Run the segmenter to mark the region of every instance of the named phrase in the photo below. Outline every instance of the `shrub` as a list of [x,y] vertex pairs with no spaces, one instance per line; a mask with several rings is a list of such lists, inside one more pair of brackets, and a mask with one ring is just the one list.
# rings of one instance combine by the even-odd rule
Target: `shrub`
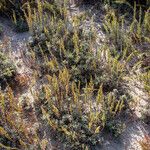
[[143,82],[145,90],[150,94],[149,92],[150,90],[150,71],[146,71],[148,72],[141,73],[139,76],[141,81]]
[[[135,63],[142,60],[142,67],[147,67],[147,69],[148,71],[149,61],[148,57],[149,59],[148,47],[150,43],[149,38],[149,25],[148,23],[150,19],[149,11],[149,8],[142,16],[142,11],[143,10],[139,9],[138,17],[136,17],[138,11],[135,6],[134,9],[134,14],[131,22],[126,20],[123,16],[118,16],[118,14],[113,9],[108,12],[107,13],[104,20],[103,27],[110,45],[110,49],[112,56],[116,56],[120,59],[121,58],[125,59],[130,55],[135,54],[134,57],[137,61]],[[144,47],[144,51],[139,50],[142,49],[142,45],[148,45]],[[145,56],[145,58],[140,58],[140,54],[141,56]]]
[[118,57],[112,57],[107,46],[106,45],[98,50],[96,48],[96,40],[95,31],[92,27],[87,29],[84,25],[84,21],[82,22],[76,17],[69,20],[66,15],[65,8],[62,7],[60,12],[63,12],[63,17],[61,18],[54,16],[56,15],[49,16],[49,13],[44,11],[40,2],[39,1],[37,11],[33,13],[29,4],[26,16],[32,35],[32,39],[29,45],[32,59],[39,65],[42,76],[44,75],[47,79],[46,84],[42,86],[40,94],[35,97],[38,99],[37,106],[42,106],[41,108],[44,120],[46,119],[51,128],[56,131],[65,142],[67,147],[74,149],[84,149],[101,142],[101,138],[99,135],[104,129],[108,129],[116,136],[122,132],[125,125],[118,121],[126,108],[126,103],[128,102],[129,98],[123,87],[123,78],[126,73],[127,75],[126,63],[118,61]]
[[[102,142],[102,137],[99,135],[108,124],[110,120],[114,120],[120,117],[122,112],[126,106],[125,103],[126,100],[121,96],[115,94],[117,93],[111,93],[104,95],[102,88],[102,85],[95,96],[94,92],[94,88],[92,80],[86,87],[81,90],[79,85],[74,82],[70,82],[70,78],[71,76],[65,67],[61,72],[60,70],[58,77],[54,76],[47,76],[48,83],[43,86],[39,95],[39,103],[42,104],[42,108],[43,118],[47,120],[48,123],[53,130],[57,131],[58,135],[60,134],[59,138],[62,137],[61,139],[65,142],[67,147],[74,149],[85,149],[85,147],[89,147],[97,144]],[[121,134],[119,132],[120,127],[119,122],[111,126],[116,126],[117,129],[113,129],[115,133]]]
[[9,82],[15,75],[16,71],[16,69],[13,63],[1,52],[0,53],[0,77],[1,85],[2,87],[3,83]]
[[[90,28],[91,29],[84,29],[83,24],[81,28],[82,22],[75,17],[73,22],[71,22],[67,19],[62,19],[54,17],[48,19],[46,13],[45,15],[41,14],[41,17],[37,14],[33,14],[40,25],[35,27],[34,23],[34,19],[32,22],[29,17],[28,20],[32,23],[31,28],[33,34],[31,43],[30,44],[31,51],[35,53],[35,58],[42,63],[39,63],[41,70],[42,74],[48,74],[52,75],[54,73],[57,75],[62,68],[66,67],[71,75],[71,80],[81,84],[81,87],[86,85],[90,81],[91,77],[93,79],[94,87],[98,89],[101,83],[106,91],[110,91],[118,86],[119,87],[120,78],[125,72],[124,64],[119,63],[118,58],[112,58],[108,53],[108,60],[105,61],[101,59],[103,49],[98,51],[95,49],[96,45],[96,38],[94,29]],[[45,18],[46,21],[42,20],[38,20],[39,18]]]
[[26,3],[27,2],[31,2],[29,3],[34,4],[35,0],[22,1],[18,0],[2,0],[0,3],[0,13],[3,14],[9,18],[14,21],[15,29],[17,32],[21,32],[28,31],[28,26],[25,19],[24,14],[23,8]]
[[[143,83],[145,91],[149,97],[150,93],[150,71],[148,71],[143,73],[142,73],[138,76],[140,76],[140,81]],[[149,99],[146,101],[147,105],[145,105],[145,106],[142,110],[142,119],[146,124],[150,125],[150,100]]]
[[[0,93],[0,149],[22,149],[26,150],[31,148],[38,149],[37,137],[38,137],[36,134],[36,130],[35,132],[31,122],[29,122],[25,121],[25,113],[23,108],[19,102],[19,99],[15,98],[13,94],[13,92],[9,87],[4,94],[1,90]],[[31,111],[30,114],[31,116]]]
[[135,3],[140,6],[145,7],[147,7],[147,9],[150,5],[150,1],[148,0],[80,0],[82,1],[76,0],[75,3],[80,4],[84,3],[85,4],[90,4],[94,5],[92,4],[97,5],[99,3],[104,4],[108,4],[112,5],[116,7],[116,6],[119,7],[120,7],[120,4],[122,8],[121,8],[122,10],[124,5],[125,6],[124,10],[125,9],[128,7],[130,7],[134,6]]
[[23,11],[21,10],[23,5],[27,2],[31,2],[31,4],[34,0],[23,1],[17,0],[11,0],[5,1],[7,0],[1,0],[0,5],[0,12],[6,14],[4,15],[8,15],[10,17],[9,15],[11,15],[12,17],[13,11],[15,12],[17,16],[19,16],[23,14]]

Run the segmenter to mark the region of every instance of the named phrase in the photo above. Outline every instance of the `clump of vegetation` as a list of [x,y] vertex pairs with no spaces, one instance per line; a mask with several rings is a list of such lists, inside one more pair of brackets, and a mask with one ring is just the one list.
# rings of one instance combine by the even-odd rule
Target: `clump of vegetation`
[[6,16],[12,20],[13,20],[15,26],[15,30],[18,32],[21,32],[28,31],[28,26],[24,16],[24,10],[23,6],[27,3],[25,2],[31,2],[29,3],[34,4],[35,1],[33,0],[24,1],[12,0],[2,0],[0,3],[0,13],[4,15],[5,16]]
[[[9,87],[8,87],[5,92],[0,91],[0,149],[13,149],[15,150],[22,149],[26,150],[31,149],[37,149],[42,150],[42,147],[45,147],[46,141],[45,144],[41,138],[40,140],[37,130],[38,130],[38,126],[36,127],[33,126],[33,122],[32,122],[34,118],[33,111],[30,111],[32,110],[32,106],[29,105],[30,110],[28,110],[23,104],[19,102],[21,100],[14,96],[12,89]],[[27,99],[24,99],[24,104],[26,100],[27,102]],[[26,116],[28,113],[28,118],[26,118]],[[30,120],[29,117],[33,119]]]
[[[118,62],[117,58],[112,58],[110,54],[108,54],[108,59],[104,61],[101,57],[102,53],[106,53],[102,50],[97,51],[94,48],[96,44],[96,37],[93,29],[92,28],[88,30],[84,29],[79,25],[83,24],[75,17],[73,22],[69,22],[69,20],[65,19],[59,19],[54,17],[44,20],[50,20],[45,22],[37,19],[39,18],[48,17],[45,15],[41,14],[33,14],[41,26],[36,27],[33,23],[34,19],[32,22],[30,18],[26,19],[30,21],[33,34],[33,38],[31,43],[29,45],[31,49],[35,54],[33,59],[42,60],[42,66],[40,61],[39,66],[40,64],[42,74],[50,74],[50,75],[54,74],[58,75],[59,71],[65,67],[68,69],[71,76],[71,80],[81,84],[81,87],[86,85],[86,83],[89,83],[91,78],[93,79],[94,87],[99,88],[102,83],[105,91],[110,91],[117,87],[120,87],[121,78],[126,71],[125,65]],[[38,16],[41,15],[41,17]]]
[[150,71],[146,71],[148,72],[141,73],[139,76],[140,79],[143,83],[144,81],[144,87],[145,89],[148,93],[149,95],[150,93],[149,94],[150,90]]
[[4,84],[2,83],[7,83],[8,82],[13,78],[14,78],[16,71],[15,65],[3,54],[5,53],[0,52],[0,80],[2,84],[1,86]]
[[134,6],[135,2],[136,3],[140,6],[145,7],[149,7],[150,5],[150,1],[148,0],[143,0],[145,1],[141,0],[81,0],[81,2],[79,1],[75,2],[77,3],[92,4],[97,5],[98,3],[109,4],[112,6],[117,6],[115,5],[119,6],[117,5],[122,5],[122,8],[124,5],[126,10],[127,6],[130,7]]
[[24,144],[25,147],[25,145],[28,146],[25,144],[26,142],[30,143],[31,141],[31,139],[29,139],[29,133],[27,133],[27,129],[25,128],[25,124],[20,120],[20,116],[22,112],[22,110],[20,106],[16,105],[17,104],[17,100],[15,99],[13,95],[13,90],[12,92],[10,88],[7,93],[2,93],[1,91],[0,96],[1,100],[0,104],[0,138],[0,146],[1,148],[14,149],[12,148],[16,149],[20,147],[20,146]]
[[[16,13],[17,16],[19,16],[23,14],[22,9],[22,7],[27,1],[22,1],[18,2],[18,0],[11,0],[5,1],[7,0],[1,0],[0,5],[0,12],[4,14],[9,16],[10,17],[9,15],[11,15],[12,18],[13,12]],[[28,0],[28,2],[32,2],[30,3],[34,2],[32,0]]]
[[[137,10],[135,6],[134,8],[134,16],[132,22],[127,24],[125,19],[123,18],[125,17],[118,17],[114,10],[112,11],[105,16],[105,20],[103,25],[105,32],[106,32],[111,43],[110,45],[115,47],[113,48],[111,48],[113,55],[118,55],[123,56],[131,54],[131,53],[137,51],[139,54],[139,50],[136,49],[140,42],[140,44],[145,43],[149,44],[149,33],[150,29],[148,23],[150,19],[149,10],[145,11],[144,17],[143,21],[142,19],[141,8],[140,11],[139,17],[138,19],[136,18]],[[126,27],[126,31],[125,29]],[[146,49],[145,50],[146,52]],[[148,49],[147,50],[148,52]]]
[[[141,82],[143,83],[144,87],[145,90],[149,97],[150,95],[150,71],[146,71],[148,72],[141,73],[139,76]],[[149,125],[150,123],[150,101],[149,100],[145,102],[148,104],[143,108],[142,114],[142,118],[145,123]]]
[[[103,88],[101,85],[96,96],[94,93],[94,85],[92,80],[86,87],[81,90],[79,84],[78,86],[75,82],[71,82],[70,79],[71,75],[70,75],[68,70],[66,68],[59,72],[58,78],[56,75],[51,76],[47,74],[48,83],[42,87],[41,92],[39,96],[39,102],[37,103],[42,103],[42,107],[43,118],[45,118],[52,129],[58,132],[64,140],[66,144],[66,146],[72,149],[84,149],[102,142],[102,137],[98,134],[103,131],[110,122],[115,120],[120,117],[122,113],[126,106],[125,101],[129,99],[123,95],[121,96],[114,92],[111,92],[105,95],[103,92]],[[109,128],[115,135],[120,134],[121,128],[118,121]]]
[[[124,63],[120,63],[117,57],[112,57],[107,46],[99,50],[95,49],[96,44],[96,38],[95,31],[92,27],[88,30],[83,27],[83,23],[75,16],[71,21],[66,17],[65,8],[62,7],[60,12],[63,11],[63,18],[58,18],[54,15],[51,16],[43,10],[40,2],[39,1],[36,13],[32,13],[30,5],[28,7],[28,12],[26,16],[29,26],[32,32],[32,40],[29,45],[31,52],[32,58],[39,66],[41,70],[42,76],[46,76],[48,84],[44,85],[39,96],[38,104],[42,106],[43,117],[47,120],[50,127],[63,137],[67,147],[74,149],[84,149],[101,142],[101,137],[98,135],[105,129],[111,131],[113,135],[118,136],[123,131],[125,126],[122,122],[118,121],[123,111],[127,109],[127,105],[126,104],[130,98],[126,92],[125,88],[123,86],[123,78],[127,71]],[[101,56],[105,56],[105,59]]]

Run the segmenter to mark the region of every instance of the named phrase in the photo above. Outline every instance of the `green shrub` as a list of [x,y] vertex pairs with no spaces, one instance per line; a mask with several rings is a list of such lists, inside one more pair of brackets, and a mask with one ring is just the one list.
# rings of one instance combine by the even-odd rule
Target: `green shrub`
[[14,21],[15,29],[17,32],[21,32],[28,31],[28,26],[24,16],[24,7],[25,7],[24,5],[28,2],[29,2],[33,5],[35,1],[35,0],[22,1],[18,0],[2,0],[0,3],[0,13],[6,16],[12,20]]
[[119,84],[118,80],[120,75],[125,73],[125,69],[123,64],[119,63],[117,59],[112,57],[108,54],[108,63],[104,63],[101,59],[102,51],[100,49],[95,56],[96,51],[94,48],[96,44],[96,37],[93,29],[85,30],[80,26],[81,22],[76,17],[74,23],[72,23],[66,20],[55,18],[49,19],[50,22],[46,22],[38,23],[42,26],[33,26],[32,33],[33,31],[33,39],[30,45],[31,49],[35,54],[35,58],[38,60],[42,60],[42,64],[40,64],[42,74],[48,74],[52,75],[54,73],[57,75],[62,68],[66,67],[71,75],[71,80],[81,84],[81,87],[86,85],[92,77],[94,84],[95,88],[99,88],[102,83],[106,91],[110,91],[114,88],[116,88]]
[[[0,89],[0,149],[19,150],[17,149],[24,150],[35,149],[42,150],[42,141],[38,136],[36,132],[36,131],[38,127],[34,127],[33,122],[33,115],[32,117],[32,121],[29,118],[29,117],[33,112],[31,110],[32,110],[32,106],[28,105],[28,109],[29,107],[30,109],[30,113],[27,109],[26,111],[25,105],[24,107],[14,95],[12,89],[8,87],[5,91],[6,92],[2,92]],[[24,103],[29,100],[24,99]],[[30,115],[28,115],[28,119],[26,116],[29,112],[30,114]]]
[[13,64],[9,59],[7,59],[5,55],[1,52],[0,53],[0,80],[3,85],[3,81],[5,83],[11,80],[14,76],[16,72],[15,66]]
[[[140,45],[145,45],[145,44],[149,45],[150,41],[149,36],[149,29],[150,27],[148,23],[150,19],[149,10],[149,8],[143,15],[141,8],[138,14],[138,17],[136,17],[137,11],[138,11],[136,7],[134,7],[134,14],[131,22],[126,20],[123,16],[118,16],[118,14],[113,9],[106,14],[104,19],[103,28],[105,33],[106,33],[108,41],[110,42],[110,46],[111,54],[114,56],[118,56],[119,58],[123,56],[125,58],[134,52],[140,53],[142,54],[141,50],[140,50],[136,48]],[[148,46],[143,48],[146,48],[144,49],[146,53],[144,54],[146,57],[149,56],[148,50]],[[144,64],[144,59],[143,62],[143,66],[148,64],[149,61],[146,61],[149,59],[146,59]]]
[[18,20],[17,21],[14,25],[15,31],[18,32],[25,32],[29,30],[27,23],[22,19]]
[[[148,96],[150,96],[150,69],[149,71],[142,73],[138,76],[140,76],[140,80],[144,85],[145,90]],[[141,114],[142,112],[142,117],[143,121],[149,125],[150,125],[150,100],[148,100],[146,101],[147,105],[145,105],[144,109],[143,107]]]
[[[43,118],[46,119],[51,128],[57,132],[59,139],[63,140],[67,147],[74,149],[85,149],[85,147],[90,147],[94,145],[102,143],[102,137],[98,134],[103,131],[106,126],[109,126],[110,120],[114,120],[120,117],[123,111],[126,107],[125,103],[128,98],[126,99],[119,95],[114,92],[104,95],[102,85],[95,96],[94,92],[94,88],[92,79],[88,85],[81,90],[79,85],[75,84],[75,82],[70,82],[70,76],[69,72],[66,68],[61,71],[57,78],[55,75],[51,76],[47,75],[48,83],[43,86],[40,93],[38,97],[39,99],[39,103],[42,104],[42,108]],[[112,124],[112,129],[117,135],[121,133],[122,129],[119,122],[116,121],[115,124]]]
[[47,84],[43,85],[40,92],[36,97],[38,99],[37,104],[37,108],[41,107],[43,118],[47,121],[50,126],[58,135],[67,146],[73,149],[79,149],[83,150],[99,143],[101,143],[101,138],[98,134],[107,128],[115,135],[117,136],[124,130],[124,124],[118,121],[122,114],[126,108],[126,104],[130,98],[128,96],[124,87],[123,77],[127,74],[126,66],[126,62],[120,62],[116,56],[112,57],[109,51],[109,47],[105,45],[98,50],[96,48],[96,37],[95,31],[92,27],[87,29],[84,25],[84,20],[82,23],[76,16],[69,20],[65,15],[65,9],[63,7],[59,10],[63,11],[63,17],[61,18],[54,16],[56,15],[49,16],[49,13],[44,12],[39,2],[39,7],[35,12],[31,12],[32,8],[28,5],[28,11],[26,16],[32,35],[32,39],[29,44],[31,55],[30,55],[35,64],[40,68],[40,72],[42,77],[44,76]]

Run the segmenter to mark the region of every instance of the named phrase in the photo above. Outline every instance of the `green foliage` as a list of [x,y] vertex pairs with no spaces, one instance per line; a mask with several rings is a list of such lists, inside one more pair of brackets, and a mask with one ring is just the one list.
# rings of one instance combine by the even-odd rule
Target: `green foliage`
[[27,23],[23,21],[25,20],[21,19],[19,21],[18,19],[16,23],[15,24],[15,31],[18,32],[25,32],[29,30]]
[[[7,147],[7,149],[12,149],[10,148],[18,149],[20,145],[21,140],[24,140],[26,139],[23,136],[25,136],[25,130],[23,130],[23,122],[19,122],[19,115],[21,115],[21,111],[20,106],[16,105],[17,101],[15,100],[11,89],[10,89],[5,93],[0,92],[0,147],[3,148]],[[21,142],[24,143],[23,141]],[[24,135],[23,134],[24,131]],[[27,136],[27,133],[26,134]]]
[[125,69],[124,64],[119,63],[118,58],[112,58],[108,53],[108,62],[104,63],[104,60],[100,59],[103,52],[100,49],[95,56],[96,52],[94,48],[96,44],[96,37],[94,31],[92,27],[88,30],[82,29],[85,27],[81,27],[82,22],[75,17],[73,22],[68,21],[67,19],[49,18],[45,14],[45,20],[49,20],[49,22],[40,21],[40,20],[36,20],[36,22],[39,21],[39,22],[40,26],[30,25],[32,26],[33,38],[30,44],[31,49],[35,54],[35,58],[38,60],[42,60],[41,70],[42,74],[48,74],[52,75],[54,72],[57,76],[60,69],[66,67],[71,75],[71,80],[79,84],[80,81],[81,87],[86,85],[86,83],[89,83],[91,78],[93,79],[94,87],[98,89],[101,83],[106,91],[110,91],[117,87],[122,79],[122,75],[125,73]]
[[[102,142],[102,137],[98,136],[109,123],[109,119],[115,120],[115,118],[119,117],[126,106],[125,105],[125,100],[116,94],[116,98],[113,92],[106,95],[105,96],[103,92],[102,85],[95,96],[94,92],[94,88],[92,80],[83,90],[80,89],[80,85],[75,84],[75,82],[71,82],[70,79],[71,75],[69,73],[67,69],[62,69],[64,70],[60,71],[58,77],[54,76],[56,75],[51,76],[47,75],[48,83],[42,87],[41,92],[38,97],[39,97],[39,102],[43,104],[42,108],[43,118],[47,120],[48,124],[50,125],[53,130],[57,131],[58,134],[60,134],[66,144],[66,146],[72,149],[85,149],[86,146],[90,147],[97,144]],[[121,124],[116,122],[116,124],[112,126],[117,134],[121,134],[121,128],[119,124]]]
[[[36,131],[36,129],[37,128],[33,127],[33,122],[28,121],[29,117],[26,121],[25,118],[27,113],[29,113],[28,110],[24,111],[25,108],[24,107],[14,95],[12,89],[8,87],[5,91],[5,92],[0,91],[0,149],[13,150],[17,150],[24,149],[22,150],[36,149],[41,150],[42,148],[42,144],[43,140],[40,139]],[[30,105],[28,106],[30,109],[30,116],[32,112],[32,108]],[[26,101],[26,99],[23,100]],[[33,117],[32,120],[34,119]]]
[[6,57],[1,51],[0,54],[0,81],[3,82],[1,81],[6,81],[6,82],[12,78],[13,78],[16,72],[16,71],[15,67],[11,61],[7,58]]
[[[103,27],[108,39],[110,43],[110,49],[112,56],[116,56],[120,59],[121,58],[126,58],[133,53],[141,54],[141,56],[143,52],[136,48],[140,48],[141,45],[148,45],[150,44],[149,33],[149,25],[148,23],[150,19],[149,11],[149,8],[143,15],[142,13],[142,9],[140,8],[138,17],[136,17],[137,15],[137,9],[135,5],[134,10],[134,14],[131,22],[127,21],[124,17],[125,16],[119,16],[117,12],[113,9],[109,10],[105,16]],[[145,54],[144,55],[149,57],[148,46],[146,47],[144,47]],[[143,67],[144,65],[144,64],[148,67],[149,62],[147,57],[147,59],[143,60]],[[137,57],[137,60],[139,60],[139,57],[137,55],[134,57]]]
[[6,16],[10,19],[14,21],[15,29],[17,32],[21,32],[28,31],[28,26],[25,19],[24,14],[24,8],[25,10],[24,6],[27,2],[31,2],[29,3],[34,4],[35,1],[33,0],[24,1],[12,0],[2,0],[0,3],[0,13]]
[[148,71],[139,75],[140,80],[144,83],[144,87],[146,91],[150,94],[150,71]]
[[111,133],[112,133],[113,136],[117,137],[122,133],[123,133],[126,127],[126,125],[120,120],[112,120],[111,122],[110,120],[106,126],[106,129]]
[[[128,101],[129,97],[127,96],[123,87],[123,78],[126,73],[125,63],[118,62],[118,57],[112,57],[107,46],[99,50],[100,51],[95,50],[96,40],[95,32],[93,28],[87,29],[80,20],[75,16],[71,21],[66,17],[58,18],[54,15],[53,17],[49,17],[48,13],[44,13],[39,1],[37,13],[32,13],[30,5],[26,17],[33,37],[29,45],[32,59],[37,63],[40,68],[42,75],[45,75],[47,84],[43,84],[40,94],[37,96],[39,100],[38,103],[41,107],[43,116],[47,121],[51,128],[59,135],[66,145],[72,149],[83,149],[101,143],[102,139],[99,135],[104,129],[108,127],[114,135],[118,136],[124,130],[124,126],[120,121],[114,123],[113,121],[119,118],[126,107],[125,103]],[[65,10],[62,6],[63,16],[66,14]]]
[[13,12],[13,11],[17,13],[16,15],[20,15],[18,14],[21,13],[22,6],[27,2],[33,3],[35,1],[33,0],[22,1],[18,0],[1,0],[0,5],[0,12],[5,13],[7,15],[11,14],[12,16]]
[[[150,71],[147,71],[147,72],[140,74],[140,78],[141,82],[143,82],[145,90],[147,93],[149,97],[150,95]],[[149,125],[150,125],[150,100],[148,100],[147,103],[148,104],[144,107],[142,113],[141,111],[142,115],[142,118],[145,123]]]
[[126,5],[130,6],[128,5],[133,6],[135,2],[136,3],[139,5],[144,6],[149,6],[150,5],[150,1],[148,0],[80,0],[83,2],[81,3],[90,4],[95,4],[99,3],[112,4],[110,5],[115,4],[128,4]]

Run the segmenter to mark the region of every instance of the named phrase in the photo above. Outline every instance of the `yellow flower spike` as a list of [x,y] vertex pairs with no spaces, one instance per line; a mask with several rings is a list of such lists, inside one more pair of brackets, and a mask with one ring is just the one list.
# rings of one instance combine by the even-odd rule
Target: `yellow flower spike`
[[64,41],[63,39],[60,39],[60,48],[63,54],[66,55],[66,53]]
[[111,114],[113,114],[113,110],[115,106],[114,97],[113,95],[112,100],[112,101],[109,107],[111,107],[109,109]]
[[0,90],[0,107],[2,111],[3,114],[5,110],[5,101],[4,96],[1,92]]
[[17,23],[16,15],[13,9],[13,21],[16,25]]
[[93,122],[91,120],[88,124],[88,128],[91,129],[92,127]]
[[101,126],[98,126],[95,131],[95,132],[97,135],[100,131]]
[[33,24],[32,16],[36,16],[32,14],[31,8],[29,2],[27,2],[27,14],[24,10],[24,14],[26,19],[28,23],[29,28],[32,32]]
[[108,96],[108,100],[107,98],[108,104],[108,106],[110,106],[112,102],[112,93],[109,93]]
[[19,139],[19,142],[24,149],[27,149],[28,148],[26,144],[23,140]]
[[79,38],[77,32],[75,31],[73,36],[73,40],[75,51],[78,56],[79,53]]
[[51,127],[55,130],[57,127],[57,125],[50,119],[48,114],[44,109],[42,106],[41,108],[44,119],[46,119]]
[[95,121],[95,114],[91,111],[90,110],[89,121],[88,125],[89,129],[91,129],[94,121]]
[[67,128],[63,127],[61,127],[61,130],[68,136],[72,135],[70,134],[72,133],[68,131]]
[[116,115],[119,109],[121,101],[118,101],[116,106],[115,107],[114,115]]
[[122,98],[119,108],[119,114],[124,106],[124,100]]
[[102,101],[103,103],[104,98],[103,89],[103,85],[101,85],[98,91],[97,98],[96,96],[97,105],[101,103]]
[[102,124],[104,128],[106,121],[106,114],[103,112],[101,120],[102,120]]
[[60,115],[59,111],[55,105],[52,105],[52,110],[55,114],[58,118]]
[[45,94],[46,92],[45,97],[48,101],[49,100],[52,94],[51,95],[51,91],[49,87],[47,86],[45,86]]
[[11,138],[7,131],[2,127],[0,125],[0,135],[3,136],[4,136],[10,140],[11,140]]
[[18,148],[14,148],[7,146],[3,145],[5,144],[0,143],[0,148],[4,148],[6,150],[20,150]]

